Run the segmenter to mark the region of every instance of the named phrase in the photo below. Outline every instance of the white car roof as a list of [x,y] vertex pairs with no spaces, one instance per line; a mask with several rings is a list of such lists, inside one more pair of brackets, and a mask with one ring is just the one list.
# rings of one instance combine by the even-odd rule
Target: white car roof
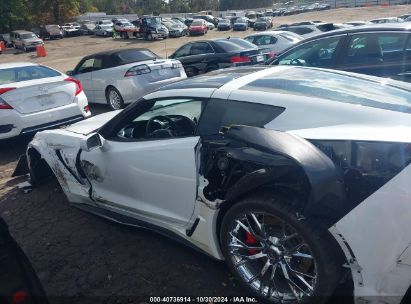
[[39,65],[34,63],[28,62],[14,62],[12,63],[8,63],[0,64],[0,69],[14,68],[19,67],[31,66],[35,66]]

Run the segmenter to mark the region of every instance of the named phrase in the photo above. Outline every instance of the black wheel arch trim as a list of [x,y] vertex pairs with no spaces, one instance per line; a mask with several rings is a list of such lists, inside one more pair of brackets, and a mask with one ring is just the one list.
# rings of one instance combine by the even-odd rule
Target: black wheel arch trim
[[[301,210],[304,215],[325,216],[337,217],[341,215],[345,198],[343,176],[340,168],[336,166],[330,158],[307,140],[286,132],[270,130],[258,127],[242,126],[237,125],[222,129],[222,135],[229,144],[224,149],[229,157],[244,163],[258,164],[257,169],[246,173],[229,188],[225,189],[224,202],[232,202],[251,192],[271,184],[276,179],[288,173],[304,173],[309,186],[309,197],[304,203]],[[238,149],[238,142],[243,147]],[[235,148],[230,148],[231,144]]]

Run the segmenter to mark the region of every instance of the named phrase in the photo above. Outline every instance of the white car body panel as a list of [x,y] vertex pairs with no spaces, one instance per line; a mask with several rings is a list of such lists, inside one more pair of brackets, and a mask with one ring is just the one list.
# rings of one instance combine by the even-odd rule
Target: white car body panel
[[[0,133],[0,139],[4,139],[14,137],[21,134],[30,133],[47,128],[56,127],[63,124],[70,124],[90,116],[92,112],[84,110],[88,103],[86,95],[82,91],[75,97],[76,87],[76,83],[64,81],[69,76],[62,74],[60,76],[43,78],[39,79],[9,83],[0,86],[0,88],[17,88],[0,95],[3,100],[13,107],[13,109],[0,110],[0,125],[13,125],[13,128],[8,132],[4,132]],[[35,64],[27,63],[10,64],[0,65],[0,69],[29,66],[36,66]]]
[[409,226],[411,215],[411,191],[409,185],[411,178],[411,167],[410,165],[401,172],[376,192],[365,200],[330,229],[336,239],[341,239],[341,235],[349,245],[356,259],[355,264],[361,267],[353,270],[360,272],[358,277],[353,275],[355,290],[355,295],[360,298],[356,302],[381,304],[386,303],[400,303],[401,299],[411,284],[411,261],[410,257],[411,251],[411,229],[403,229]]
[[[150,60],[132,63],[111,68],[104,69],[96,71],[74,75],[74,77],[80,80],[83,84],[84,89],[91,103],[97,103],[106,104],[106,90],[109,86],[113,86],[119,91],[123,98],[125,104],[131,103],[154,90],[164,85],[187,78],[186,74],[183,67],[177,68],[172,68],[173,64],[181,63],[175,60],[167,60],[159,59],[157,60]],[[125,77],[126,72],[131,68],[143,64],[147,65],[152,69],[151,73],[134,76]]]
[[[154,219],[166,221],[184,227],[188,222],[193,212],[196,193],[196,170],[194,156],[194,150],[200,137],[189,137],[164,140],[136,142],[134,143],[105,141],[103,148],[82,153],[81,162],[87,161],[97,167],[100,173],[94,172],[102,178],[94,180],[86,173],[94,187],[92,197],[103,205],[109,202],[116,202],[116,205],[136,213],[149,216]],[[172,208],[166,208],[171,202],[175,202]],[[123,162],[127,158],[127,165]],[[189,208],[191,202],[193,208]]]
[[[276,53],[282,52],[285,49],[294,45],[298,42],[304,39],[303,37],[298,35],[291,32],[281,31],[263,31],[265,32],[260,32],[245,37],[244,39],[249,41],[247,38],[263,36],[271,36],[276,38],[277,39],[276,43],[272,44],[266,44],[260,45],[256,44],[259,48],[260,49],[264,49],[264,50],[268,49]],[[291,41],[283,37],[282,35],[285,35],[294,41]]]

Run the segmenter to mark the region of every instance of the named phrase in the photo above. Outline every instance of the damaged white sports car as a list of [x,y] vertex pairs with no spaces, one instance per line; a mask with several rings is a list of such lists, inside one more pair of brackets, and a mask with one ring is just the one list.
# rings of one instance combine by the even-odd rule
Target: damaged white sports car
[[[310,68],[290,67],[259,68],[254,67],[221,71],[172,84],[146,96],[121,112],[103,114],[63,129],[39,132],[29,145],[27,152],[28,167],[33,182],[39,182],[51,174],[56,176],[69,200],[79,208],[121,223],[152,229],[173,237],[218,259],[225,260],[233,274],[247,287],[251,294],[268,303],[322,302],[332,295],[338,284],[344,282],[357,303],[400,303],[411,285],[411,165],[411,87],[403,83],[347,73]],[[23,173],[23,160],[15,173]]]

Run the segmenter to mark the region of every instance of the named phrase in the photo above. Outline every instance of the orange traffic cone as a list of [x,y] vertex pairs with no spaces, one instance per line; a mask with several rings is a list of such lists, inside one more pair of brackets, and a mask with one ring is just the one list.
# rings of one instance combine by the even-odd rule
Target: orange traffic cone
[[3,51],[7,50],[6,49],[6,47],[3,41],[0,41],[0,52]]
[[47,53],[45,49],[44,45],[40,45],[36,46],[37,57],[46,57],[47,55]]

